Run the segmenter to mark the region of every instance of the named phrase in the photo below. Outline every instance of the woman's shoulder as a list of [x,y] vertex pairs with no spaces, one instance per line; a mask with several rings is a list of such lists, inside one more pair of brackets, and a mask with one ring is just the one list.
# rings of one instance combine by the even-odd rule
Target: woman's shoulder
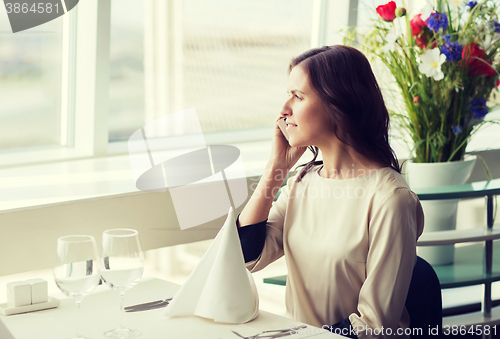
[[404,200],[414,202],[412,201],[418,200],[418,196],[413,192],[402,174],[390,167],[384,167],[384,168],[377,170],[376,184],[374,188],[374,201],[384,201],[386,202],[390,200],[404,202]]
[[381,187],[381,188],[385,187],[390,189],[391,188],[409,188],[409,186],[403,175],[391,167],[384,167],[375,171],[377,178],[377,182]]
[[373,194],[371,209],[372,213],[381,213],[386,216],[391,215],[400,218],[404,218],[401,220],[409,220],[408,215],[414,215],[414,223],[409,223],[416,226],[416,236],[419,237],[423,231],[424,223],[424,216],[422,207],[418,197],[410,188],[402,174],[391,168],[387,168],[380,172],[380,176]]

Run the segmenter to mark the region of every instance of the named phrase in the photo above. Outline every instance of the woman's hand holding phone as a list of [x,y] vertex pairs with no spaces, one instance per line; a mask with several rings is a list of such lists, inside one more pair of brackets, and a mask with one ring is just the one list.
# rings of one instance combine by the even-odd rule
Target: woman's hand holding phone
[[289,136],[286,130],[286,118],[280,115],[275,125],[274,136],[272,145],[271,160],[280,166],[287,168],[288,170],[292,168],[308,147],[294,147],[289,144],[288,140]]
[[[267,218],[276,194],[283,183],[286,175],[308,147],[293,147],[289,144],[287,139],[284,134],[286,131],[286,124],[284,120],[279,122],[280,118],[285,118],[281,115],[276,118],[271,150],[271,155],[259,182],[250,199],[241,213],[239,219],[238,228],[241,225],[247,225],[257,223]],[[284,131],[283,133],[279,125],[282,125]]]
[[286,118],[280,118],[278,121],[278,126],[280,129],[283,135],[287,140],[287,142],[289,138],[286,129],[287,125],[286,124]]

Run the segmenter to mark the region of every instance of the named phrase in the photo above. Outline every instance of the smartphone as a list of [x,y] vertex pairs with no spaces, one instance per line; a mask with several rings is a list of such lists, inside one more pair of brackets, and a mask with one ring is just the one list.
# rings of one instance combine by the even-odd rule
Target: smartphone
[[286,122],[286,118],[282,118],[278,120],[278,125],[282,133],[285,137],[288,141],[289,139],[286,129],[287,127]]

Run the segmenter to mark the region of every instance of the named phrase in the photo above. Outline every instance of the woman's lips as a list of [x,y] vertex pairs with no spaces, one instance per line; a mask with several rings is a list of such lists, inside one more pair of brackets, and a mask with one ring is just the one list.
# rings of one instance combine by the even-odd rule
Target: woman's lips
[[287,130],[297,127],[297,125],[293,124],[287,124],[286,130]]

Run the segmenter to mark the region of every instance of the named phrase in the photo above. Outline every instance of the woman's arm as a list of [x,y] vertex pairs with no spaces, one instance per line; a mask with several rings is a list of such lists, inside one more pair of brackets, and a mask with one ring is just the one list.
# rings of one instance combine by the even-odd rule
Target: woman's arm
[[276,123],[275,127],[270,159],[260,180],[250,199],[236,221],[242,249],[247,268],[251,271],[257,271],[263,268],[283,255],[282,227],[288,198],[288,186],[284,188],[278,200],[274,204],[274,199],[290,169],[305,151],[306,147],[291,147]]
[[[423,229],[423,213],[421,205],[415,193],[405,187],[400,187],[375,203],[369,223],[369,250],[366,261],[366,278],[359,293],[357,312],[350,315],[349,320],[360,338],[383,338],[390,337],[388,330],[396,334],[403,311],[416,258],[416,242]],[[375,335],[370,331],[380,330],[383,326],[386,332]]]
[[241,213],[238,220],[238,227],[245,225],[255,224],[267,219],[275,197],[285,178],[288,172],[288,169],[274,163],[272,160],[268,161],[268,162],[264,172],[252,196]]
[[271,149],[271,155],[259,183],[248,202],[241,213],[239,219],[238,227],[261,222],[267,219],[274,199],[285,178],[289,171],[307,149],[306,147],[294,147],[290,146],[287,140],[283,135],[279,127],[277,121],[284,116],[280,114],[275,122],[273,139]]
[[238,228],[238,232],[245,261],[247,267],[252,273],[262,269],[279,258],[284,255],[283,242],[283,227],[292,183],[296,180],[296,176],[292,176],[287,180],[287,185],[282,187],[282,191],[277,201],[273,202],[267,219],[257,223]]
[[[254,224],[238,228],[238,232],[243,253],[247,269],[253,272],[259,271],[284,255],[283,240],[283,228],[286,211],[288,203],[289,189],[288,185],[283,187],[282,191],[277,201],[273,203],[268,218],[264,221]],[[289,183],[296,177],[291,177],[288,182]]]

